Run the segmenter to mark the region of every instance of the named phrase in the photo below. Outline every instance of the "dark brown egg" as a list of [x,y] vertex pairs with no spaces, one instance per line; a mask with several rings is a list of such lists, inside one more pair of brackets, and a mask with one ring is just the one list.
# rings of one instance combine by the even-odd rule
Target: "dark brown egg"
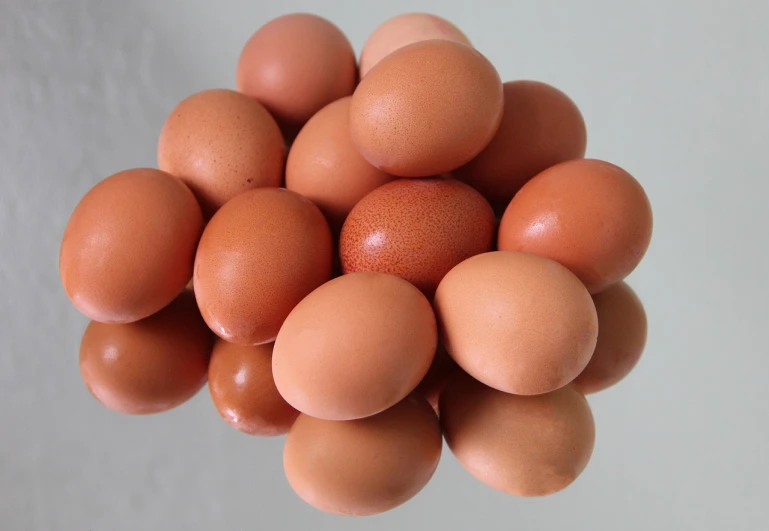
[[273,341],[287,315],[305,296],[331,277],[333,258],[333,241],[327,222],[318,208],[307,199],[291,191],[278,188],[261,188],[243,193],[224,205],[210,221],[201,238],[195,261],[194,283],[195,293],[203,316],[213,331],[223,339],[237,344],[254,345]]
[[623,279],[634,270],[645,254],[651,240],[653,219],[650,203],[641,185],[626,171],[608,162],[590,159],[583,159],[561,163],[542,172],[524,186],[507,207],[499,228],[498,245],[499,250],[525,251],[548,257],[566,266],[579,277],[591,293],[597,293]]
[[585,398],[571,385],[550,393],[534,396],[519,396],[505,393],[486,387],[460,371],[455,374],[442,392],[440,401],[441,423],[449,448],[466,470],[483,483],[499,491],[519,496],[543,496],[562,490],[573,482],[584,470],[592,454],[595,438],[595,427],[591,410]]
[[203,226],[201,211],[193,195],[185,185],[170,175],[154,169],[134,169],[118,173],[100,182],[87,193],[76,207],[64,232],[59,261],[61,279],[66,292],[75,307],[92,320],[107,323],[126,323],[145,318],[167,305],[180,293],[191,278],[195,251]]
[[340,254],[343,268],[346,273],[361,271],[378,271],[399,276],[411,282],[430,298],[444,275],[453,267],[468,257],[491,250],[494,242],[496,223],[492,209],[482,196],[466,184],[450,179],[433,178],[429,179],[403,179],[381,186],[362,199],[353,209],[344,224],[340,239]]
[[340,421],[319,420],[306,415],[300,415],[288,435],[283,457],[286,476],[294,491],[306,502],[320,510],[340,515],[363,516],[381,513],[401,505],[416,495],[430,480],[439,463],[442,447],[441,431],[435,414],[425,399],[409,397],[391,408],[374,416],[358,420]]
[[215,89],[195,94],[182,101],[172,112],[163,126],[158,145],[159,168],[180,178],[195,193],[207,219],[226,202],[238,194],[253,188],[282,185],[285,156],[285,143],[276,122],[265,108],[257,101],[231,90]]
[[215,407],[225,421],[238,430],[251,435],[262,436],[275,436],[287,433],[299,413],[284,401],[278,392],[273,380],[271,364],[273,343],[256,346],[240,346],[219,339],[214,348],[209,368],[209,388]]
[[415,393],[426,398],[433,408],[437,411],[440,394],[453,372],[458,368],[456,363],[448,354],[442,344],[439,344],[433,361],[427,373],[415,390]]
[[196,394],[206,381],[209,359],[215,338],[201,318],[193,294],[185,291],[168,306],[150,317],[130,324],[106,324],[91,322],[84,333],[80,350],[80,367],[82,378],[93,396],[110,409],[127,414],[147,414],[163,412],[182,404]]
[[238,61],[236,85],[239,91],[262,102],[285,128],[298,128],[326,105],[353,92],[357,79],[357,69],[354,50],[342,31],[328,20],[312,14],[296,13],[279,17],[259,28],[247,42]]
[[614,385],[628,375],[638,362],[645,347],[647,335],[647,317],[641,301],[629,285],[622,281],[610,287],[593,297],[597,312],[599,327],[598,339],[594,354],[587,366],[573,383],[585,394],[598,392]]
[[523,395],[531,395],[549,392],[568,384],[585,368],[595,348],[598,329],[596,310],[589,294],[576,276],[563,266],[549,259],[526,253],[498,251],[475,256],[464,261],[449,272],[438,287],[434,301],[443,343],[449,353],[462,369],[485,384],[501,391]]
[[447,40],[427,40],[402,47],[381,60],[363,79],[353,95],[350,111],[350,127],[353,140],[366,160],[384,172],[403,177],[423,177],[445,173],[466,164],[487,146],[496,132],[502,116],[503,106],[502,86],[498,73],[485,57],[470,46]]
[[345,97],[330,104],[314,115],[302,129],[291,147],[286,166],[286,187],[312,200],[324,213],[334,232],[338,234],[344,220],[353,207],[368,193],[394,178],[369,164],[360,154],[351,139],[349,129],[349,117],[350,97]]
[[437,347],[437,327],[430,303],[414,286],[400,278],[379,273],[356,273],[339,277],[326,283],[307,296],[295,307],[281,328],[275,343],[273,358],[273,373],[278,390],[288,403],[303,413],[319,418],[334,420],[349,420],[373,415],[397,403],[415,389],[430,367]]
[[504,83],[504,112],[500,126],[493,140],[475,159],[454,173],[456,177],[468,183],[484,195],[495,208],[502,212],[517,191],[530,179],[545,169],[558,163],[583,157],[586,149],[587,137],[585,122],[578,108],[568,96],[559,90],[545,83],[521,80]]

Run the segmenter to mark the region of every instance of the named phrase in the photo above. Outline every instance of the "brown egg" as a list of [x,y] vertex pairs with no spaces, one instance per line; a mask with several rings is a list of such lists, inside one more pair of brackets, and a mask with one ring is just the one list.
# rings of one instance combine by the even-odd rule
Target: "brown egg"
[[84,333],[80,349],[80,367],[82,378],[92,395],[110,409],[127,414],[149,414],[163,412],[180,405],[195,395],[206,382],[208,365],[214,339],[201,317],[192,293],[184,292],[165,308],[148,318],[130,324],[106,324],[91,322]]
[[317,509],[331,513],[350,516],[365,516],[385,512],[404,503],[416,495],[430,480],[439,463],[442,447],[441,431],[435,414],[424,399],[409,397],[390,408],[372,417],[344,422],[315,419],[306,415],[300,415],[288,435],[284,450],[284,467],[287,479],[294,490],[303,500]]
[[338,234],[344,220],[352,208],[369,192],[394,178],[366,162],[352,142],[349,131],[349,117],[350,97],[345,97],[330,104],[314,115],[302,129],[293,144],[288,157],[286,168],[286,187],[303,195],[314,202],[325,215],[334,232]]
[[466,470],[483,483],[499,491],[518,496],[543,496],[562,490],[573,482],[587,466],[593,450],[595,438],[595,426],[590,408],[584,397],[571,385],[550,393],[534,396],[520,396],[504,393],[485,386],[459,371],[448,383],[440,398],[441,424],[449,448]]
[[377,271],[397,275],[411,282],[428,296],[432,296],[440,281],[450,269],[468,257],[491,250],[494,244],[496,220],[492,209],[482,196],[468,185],[452,179],[435,178],[431,179],[401,179],[380,187],[366,196],[355,206],[344,224],[340,239],[340,254],[343,268],[346,273],[360,271]]
[[414,390],[429,369],[437,347],[437,329],[434,314],[427,299],[409,283],[395,276],[378,273],[355,273],[333,279],[316,290],[299,303],[285,321],[275,342],[273,358],[273,375],[278,389],[287,402],[300,411],[313,417],[331,420],[348,420],[374,415],[392,406]]
[[503,113],[503,93],[499,75],[489,61],[481,54],[467,45],[445,40],[431,40],[414,43],[399,49],[380,61],[363,79],[353,95],[350,111],[350,124],[352,139],[366,160],[386,172],[403,177],[422,177],[436,175],[453,170],[470,161],[489,144],[498,128]]
[[456,362],[449,356],[442,344],[439,344],[433,361],[427,373],[415,390],[415,393],[426,398],[433,408],[438,412],[439,397],[449,378],[457,368]]
[[503,211],[514,195],[527,181],[545,169],[558,163],[583,157],[586,149],[587,137],[585,122],[578,108],[568,96],[559,90],[545,83],[524,80],[508,82],[503,85],[504,95],[504,112],[500,126],[493,140],[474,160],[455,172],[455,176],[471,185],[484,195],[495,208]]
[[360,78],[364,77],[368,71],[382,59],[394,51],[407,45],[426,40],[442,39],[458,42],[470,46],[471,42],[463,32],[449,21],[435,15],[424,13],[406,13],[394,17],[381,24],[371,35],[366,42],[361,53],[360,62]]
[[645,254],[651,240],[653,219],[650,203],[641,185],[626,171],[608,162],[590,159],[584,159],[562,163],[542,172],[524,186],[507,207],[499,227],[498,244],[499,250],[516,250],[534,253],[556,260],[573,271],[593,294],[623,279],[634,270]]
[[285,318],[298,302],[331,277],[333,258],[333,243],[330,230],[322,214],[313,203],[294,192],[278,188],[261,188],[243,193],[224,205],[210,221],[201,238],[195,261],[194,284],[196,296],[204,318],[213,331],[223,339],[237,344],[252,345],[267,343],[274,340]]
[[593,297],[597,312],[599,327],[598,339],[594,354],[587,366],[574,382],[578,389],[586,394],[598,392],[614,385],[628,375],[638,362],[645,347],[647,335],[647,317],[641,301],[629,285],[621,281]]
[[202,231],[203,221],[200,209],[193,195],[186,186],[166,173],[152,169],[134,169],[117,173],[94,186],[82,199],[75,209],[64,232],[59,262],[61,280],[68,296],[77,309],[94,321],[109,323],[128,323],[147,317],[170,303],[184,288],[191,277],[195,250]]
[[342,31],[328,20],[312,14],[297,13],[281,16],[260,27],[247,42],[238,61],[236,84],[237,90],[263,103],[283,126],[290,128],[300,126],[326,105],[353,92],[358,78],[354,50]]
[[275,436],[287,433],[299,413],[284,401],[278,392],[273,380],[271,364],[273,343],[256,346],[242,346],[219,340],[214,347],[209,368],[209,387],[215,407],[225,421],[238,430],[251,435],[262,436]]
[[285,154],[284,140],[274,119],[260,103],[234,91],[222,89],[215,89],[197,93],[182,101],[168,117],[161,132],[158,147],[159,168],[180,178],[195,193],[207,218],[234,196],[247,190],[268,186],[282,185]]
[[522,395],[533,395],[555,390],[574,380],[588,363],[596,345],[598,325],[595,307],[588,292],[576,277],[560,264],[545,258],[525,253],[497,251],[475,256],[464,261],[449,272],[439,286],[435,296],[434,305],[445,347],[461,368],[483,383],[500,391]]

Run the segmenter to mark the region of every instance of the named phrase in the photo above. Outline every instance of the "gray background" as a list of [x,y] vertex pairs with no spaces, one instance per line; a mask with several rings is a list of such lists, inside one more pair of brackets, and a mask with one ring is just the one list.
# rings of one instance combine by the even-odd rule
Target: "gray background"
[[[280,530],[287,529],[756,530],[766,526],[769,466],[766,386],[769,350],[768,215],[769,169],[769,4],[766,0],[646,2],[516,0],[502,3],[421,1],[341,2],[192,1],[0,0],[0,437],[0,530]],[[318,12],[344,28],[358,51],[378,22],[403,11],[429,10],[457,22],[506,79],[531,78],[552,83],[570,94],[582,109],[589,129],[589,155],[618,163],[637,176],[649,193],[655,212],[655,236],[645,261],[629,280],[646,303],[651,325],[647,351],[636,371],[619,386],[591,399],[597,424],[597,445],[588,470],[570,489],[546,499],[516,499],[490,490],[466,474],[447,451],[433,480],[410,504],[370,519],[348,519],[321,514],[296,499],[281,473],[281,439],[261,440],[239,434],[218,418],[206,391],[175,411],[148,419],[114,415],[91,398],[80,381],[76,352],[85,321],[68,303],[58,282],[57,255],[62,230],[77,201],[97,180],[124,168],[154,164],[156,139],[165,116],[179,99],[205,87],[232,87],[239,49],[252,31],[275,15],[298,10]]]

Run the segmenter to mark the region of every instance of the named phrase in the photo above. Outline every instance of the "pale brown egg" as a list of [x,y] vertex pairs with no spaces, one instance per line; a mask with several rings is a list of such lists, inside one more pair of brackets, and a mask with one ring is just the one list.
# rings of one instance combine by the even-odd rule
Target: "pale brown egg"
[[454,172],[455,176],[471,185],[484,195],[495,208],[502,212],[517,191],[529,180],[542,171],[558,163],[583,157],[586,149],[587,137],[585,122],[577,106],[566,94],[547,84],[535,81],[522,80],[504,83],[504,112],[500,126],[493,140],[481,153],[468,164]]
[[353,94],[350,111],[350,127],[353,140],[365,159],[381,170],[401,177],[425,177],[449,172],[469,162],[489,144],[498,128],[503,113],[503,90],[498,73],[485,57],[470,46],[448,40],[427,40],[402,47],[383,59],[367,74]]
[[369,70],[390,53],[407,45],[426,40],[441,39],[459,42],[470,46],[471,42],[463,32],[448,20],[435,15],[424,13],[406,13],[394,17],[381,24],[369,37],[363,47],[360,58],[360,77],[363,78]]
[[587,366],[577,378],[574,383],[580,391],[586,394],[598,392],[613,386],[627,376],[637,364],[646,345],[647,331],[647,317],[642,303],[631,287],[623,281],[610,287],[593,297],[597,312],[599,327],[598,339],[594,354]]
[[645,254],[651,240],[653,220],[651,206],[644,190],[637,180],[626,171],[610,163],[592,159],[582,159],[562,163],[545,170],[530,181],[517,193],[507,208],[501,221],[498,236],[499,250],[523,251],[538,254],[552,259],[566,266],[581,279],[590,292],[594,294],[623,279],[635,269]]
[[195,294],[203,316],[211,329],[223,339],[237,344],[254,345],[273,341],[287,315],[306,295],[329,279],[332,271],[334,248],[330,230],[320,210],[310,201],[294,192],[280,188],[260,188],[243,193],[226,203],[210,221],[202,235],[195,260],[194,281]]
[[92,395],[110,409],[127,414],[149,414],[163,412],[182,404],[196,394],[206,382],[209,359],[215,338],[201,318],[193,294],[185,291],[164,309],[146,319],[126,324],[106,324],[91,322],[84,333],[80,349],[80,367],[82,378]]
[[350,138],[349,119],[350,97],[346,97],[329,104],[312,117],[299,133],[290,150],[286,167],[286,187],[303,195],[314,202],[325,215],[334,232],[338,233],[348,213],[366,194],[393,179],[390,175],[372,166],[360,154]]
[[299,413],[284,401],[278,392],[273,380],[271,364],[273,343],[255,346],[245,346],[233,344],[220,339],[214,347],[209,367],[209,388],[214,405],[224,420],[233,427],[244,433],[259,436],[275,436],[287,433]]
[[534,396],[520,396],[501,392],[483,385],[459,371],[451,379],[442,393],[440,401],[441,423],[448,446],[465,469],[483,483],[499,491],[518,496],[545,496],[566,488],[583,472],[592,454],[595,440],[595,424],[590,408],[585,398],[571,385],[550,393]]
[[598,331],[598,324],[595,307],[588,292],[575,275],[554,261],[528,253],[497,251],[475,256],[466,260],[451,270],[441,282],[435,296],[434,305],[440,328],[442,341],[449,353],[462,369],[486,385],[508,393],[531,395],[549,392],[568,384],[585,368],[595,348]]
[[154,169],[134,169],[118,173],[98,183],[80,201],[69,220],[63,236],[59,260],[61,281],[69,298],[77,309],[92,320],[107,323],[126,323],[145,318],[167,305],[180,293],[191,278],[195,251],[203,226],[201,211],[193,195],[185,185],[170,175]]
[[319,420],[307,415],[300,415],[289,433],[285,444],[283,461],[286,476],[292,488],[305,502],[322,511],[346,516],[367,516],[391,510],[417,495],[432,477],[440,460],[442,441],[439,423],[429,404],[423,398],[409,397],[390,408],[372,417],[348,421]]
[[452,179],[435,178],[431,179],[401,179],[382,186],[367,195],[354,207],[344,224],[339,243],[341,261],[345,273],[360,271],[377,271],[396,275],[410,281],[431,299],[440,281],[450,269],[465,259],[492,249],[496,233],[496,221],[493,210],[482,196],[468,185]]
[[207,219],[231,198],[240,193],[258,187],[282,185],[285,156],[285,143],[276,122],[265,108],[257,101],[231,90],[215,89],[197,93],[183,100],[169,115],[161,131],[158,146],[158,168],[179,177],[195,193]]
[[333,279],[311,293],[297,305],[285,321],[276,340],[273,355],[273,375],[278,389],[287,402],[303,413],[319,418],[333,420],[349,420],[373,415],[392,406],[414,390],[429,369],[437,347],[437,330],[435,317],[428,301],[414,286],[401,278],[380,273],[354,273]]
[[289,129],[299,127],[326,105],[353,92],[358,77],[355,54],[351,44],[339,28],[329,21],[319,16],[303,13],[296,13],[278,17],[259,28],[244,46],[238,62],[236,81],[237,90],[262,102],[283,127]]

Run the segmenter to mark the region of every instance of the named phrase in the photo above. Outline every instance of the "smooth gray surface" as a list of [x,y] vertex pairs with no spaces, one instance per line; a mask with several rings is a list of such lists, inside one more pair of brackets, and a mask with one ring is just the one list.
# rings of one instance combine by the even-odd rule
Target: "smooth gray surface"
[[[299,530],[303,529],[758,530],[767,525],[769,414],[766,386],[769,350],[769,235],[769,158],[769,4],[766,0],[649,2],[520,0],[498,3],[388,0],[384,2],[194,1],[0,0],[0,414],[0,530]],[[206,87],[232,86],[239,49],[253,30],[274,16],[295,10],[318,12],[346,30],[357,50],[377,24],[401,11],[431,11],[455,21],[498,68],[503,79],[530,78],[549,82],[569,93],[582,109],[589,129],[589,155],[618,163],[637,176],[650,196],[655,212],[655,237],[646,259],[629,281],[645,301],[651,333],[644,359],[625,383],[591,399],[597,424],[597,445],[588,470],[569,490],[545,499],[515,499],[490,490],[466,474],[447,451],[431,484],[409,504],[382,516],[349,520],[320,513],[298,501],[282,475],[280,439],[258,440],[237,433],[217,417],[206,391],[179,409],[157,417],[131,418],[111,413],[92,399],[78,378],[77,351],[85,320],[70,306],[59,284],[57,263],[60,234],[78,199],[99,179],[124,168],[154,164],[156,138],[166,114],[183,96]]]

